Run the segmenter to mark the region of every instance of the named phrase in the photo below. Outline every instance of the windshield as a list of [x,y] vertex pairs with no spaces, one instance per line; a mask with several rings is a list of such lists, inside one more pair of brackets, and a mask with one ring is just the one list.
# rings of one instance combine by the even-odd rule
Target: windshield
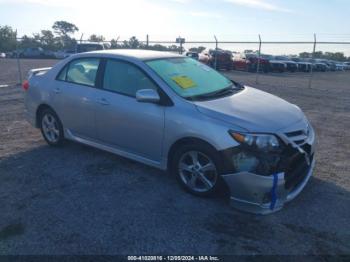
[[225,89],[230,88],[233,84],[230,80],[211,68],[191,58],[171,58],[147,61],[146,64],[154,70],[176,93],[185,98],[187,98],[209,94]]

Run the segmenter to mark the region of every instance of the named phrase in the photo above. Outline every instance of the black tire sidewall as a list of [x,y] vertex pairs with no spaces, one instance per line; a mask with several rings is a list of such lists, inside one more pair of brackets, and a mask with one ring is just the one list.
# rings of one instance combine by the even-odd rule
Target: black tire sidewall
[[[52,146],[60,146],[63,144],[64,140],[64,133],[62,124],[59,118],[56,113],[52,110],[48,108],[42,111],[40,115],[40,120],[39,125],[40,123],[40,128],[42,135],[47,143]],[[44,133],[42,125],[42,121],[43,117],[47,114],[49,114],[54,117],[56,122],[58,126],[59,132],[59,139],[54,143],[48,140]]]
[[[217,192],[220,186],[221,182],[221,173],[220,167],[222,166],[220,162],[221,162],[218,152],[211,148],[211,147],[204,144],[191,144],[189,145],[185,145],[180,147],[174,154],[171,160],[170,170],[171,174],[175,176],[180,185],[188,192],[194,195],[201,196],[210,196]],[[178,171],[178,166],[181,156],[185,153],[190,151],[196,151],[200,152],[204,154],[211,159],[215,166],[218,174],[218,177],[215,184],[211,190],[204,192],[198,192],[191,189],[183,182]]]

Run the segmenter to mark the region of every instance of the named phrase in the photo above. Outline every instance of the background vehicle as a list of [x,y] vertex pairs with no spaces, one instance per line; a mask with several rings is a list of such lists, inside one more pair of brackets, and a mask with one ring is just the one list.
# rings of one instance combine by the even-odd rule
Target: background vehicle
[[24,58],[42,58],[46,55],[45,54],[44,50],[40,47],[35,47],[37,48],[27,48],[22,51],[19,51],[19,57]]
[[214,68],[215,68],[215,62],[216,64],[216,69],[221,70],[219,69],[227,70],[231,70],[233,69],[233,65],[232,54],[230,51],[222,50],[209,50],[209,65]]
[[324,63],[326,63],[329,68],[330,71],[336,71],[337,69],[336,63],[333,61],[329,60],[325,60]]
[[75,50],[61,50],[56,52],[55,53],[55,58],[59,59],[63,59],[68,57],[74,54],[75,54]]
[[335,63],[336,65],[336,70],[339,71],[344,71],[346,66],[343,62],[336,61]]
[[190,57],[194,59],[199,60],[199,54],[196,52],[186,52],[186,56]]
[[344,62],[345,70],[350,70],[350,62]]
[[1,52],[0,53],[0,58],[6,58],[6,54]]
[[55,54],[56,52],[49,50],[44,50],[43,54],[43,58],[55,58]]
[[199,58],[198,60],[202,63],[208,65],[210,64],[211,57],[208,51],[206,50],[205,50],[200,53],[199,54]]
[[325,72],[331,69],[330,68],[324,61],[323,63],[321,59],[310,59],[309,61],[311,62],[313,66],[313,70],[316,71],[321,72]]
[[257,54],[249,53],[248,54],[244,53],[236,53],[233,58],[233,66],[235,70],[241,70],[251,72],[256,72],[257,70],[259,59],[260,61],[260,71],[261,71],[266,73],[270,71],[270,64],[268,60],[261,57],[260,60]]
[[298,71],[298,64],[294,61],[293,61],[289,58],[285,56],[276,56],[275,55],[274,60],[278,61],[282,61],[287,67],[287,71],[291,72],[295,72]]
[[286,71],[287,69],[287,64],[282,61],[275,60],[274,56],[270,55],[261,55],[262,58],[267,60],[269,63],[271,73],[272,72],[278,72],[282,73]]
[[303,72],[310,72],[312,67],[312,63],[306,61],[300,58],[293,57],[295,58],[291,58],[291,60],[297,63],[298,67],[298,71]]

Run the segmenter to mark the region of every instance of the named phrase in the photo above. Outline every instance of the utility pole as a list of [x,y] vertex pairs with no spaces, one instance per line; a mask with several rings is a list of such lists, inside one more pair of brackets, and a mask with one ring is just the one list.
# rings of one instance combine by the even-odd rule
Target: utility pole
[[116,48],[118,48],[118,41],[120,37],[119,35],[116,40]]
[[258,84],[258,81],[260,69],[261,55],[261,38],[260,34],[258,35],[259,39],[259,45],[258,54],[258,58],[257,65],[256,84]]
[[18,43],[17,32],[17,28],[16,30],[16,53],[17,63],[19,78],[19,84],[22,84],[22,74],[20,62],[19,56]]
[[215,44],[216,42],[215,51],[215,65],[214,66],[216,71],[217,67],[217,57],[218,45],[218,41],[216,36],[214,34]]
[[313,71],[314,63],[316,48],[317,41],[316,34],[314,34],[313,52],[312,55],[312,63],[310,73],[309,84],[309,88],[312,88],[313,74],[314,76]]

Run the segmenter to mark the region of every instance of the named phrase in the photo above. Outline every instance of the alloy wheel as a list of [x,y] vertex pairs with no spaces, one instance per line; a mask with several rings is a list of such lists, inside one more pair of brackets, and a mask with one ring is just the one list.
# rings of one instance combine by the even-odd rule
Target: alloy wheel
[[213,189],[216,184],[218,177],[218,173],[215,165],[213,161],[206,155],[198,151],[189,151],[184,153],[181,157],[179,161],[178,169],[180,177],[184,184],[190,189],[196,192],[202,193],[207,192]]

